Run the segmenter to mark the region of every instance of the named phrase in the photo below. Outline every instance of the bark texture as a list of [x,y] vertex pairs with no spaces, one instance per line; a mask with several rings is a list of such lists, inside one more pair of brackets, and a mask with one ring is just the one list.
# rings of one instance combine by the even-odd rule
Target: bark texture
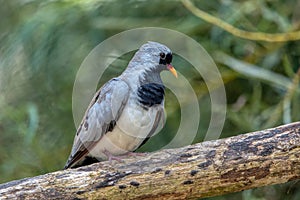
[[0,185],[0,199],[7,199],[13,198],[22,199],[156,199],[190,199],[220,195],[273,184],[285,183],[292,180],[299,179],[300,175],[300,121],[275,128],[236,136],[229,138],[205,142],[180,148],[163,150],[153,153],[148,153],[144,156],[131,157],[120,162],[103,162],[75,169],[59,171],[39,176],[10,182]]

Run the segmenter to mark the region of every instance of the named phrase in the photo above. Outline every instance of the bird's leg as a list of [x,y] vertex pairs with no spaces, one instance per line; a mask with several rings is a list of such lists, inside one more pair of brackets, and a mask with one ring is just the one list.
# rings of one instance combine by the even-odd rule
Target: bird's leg
[[127,158],[131,156],[135,156],[133,157],[140,156],[146,156],[147,154],[147,152],[128,152],[122,155],[116,156],[113,155],[109,152],[105,152],[105,155],[111,160],[123,161],[122,160],[123,158]]
[[123,155],[134,156],[145,156],[148,154],[144,152],[129,152]]
[[111,164],[112,160],[115,160],[119,162],[125,162],[122,160],[123,159],[117,156],[112,155],[109,151],[105,150],[103,153],[108,157],[108,160]]
[[103,153],[108,157],[108,161],[111,163],[114,159],[115,160],[119,162],[125,162],[121,159],[128,158],[130,157],[128,156],[135,156],[133,157],[140,156],[146,156],[147,153],[139,152],[128,152],[122,155],[116,156],[115,156],[108,151],[106,149]]

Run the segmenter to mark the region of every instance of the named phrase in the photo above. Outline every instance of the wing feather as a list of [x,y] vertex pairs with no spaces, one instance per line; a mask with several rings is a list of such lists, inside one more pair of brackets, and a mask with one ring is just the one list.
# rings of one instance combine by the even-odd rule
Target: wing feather
[[82,161],[83,158],[89,154],[89,152],[102,137],[105,133],[109,131],[111,128],[112,123],[118,120],[128,99],[129,93],[129,87],[126,82],[118,78],[114,78],[107,82],[103,87],[99,89],[91,102],[77,131],[74,141],[71,153],[67,162],[64,169],[75,166]]

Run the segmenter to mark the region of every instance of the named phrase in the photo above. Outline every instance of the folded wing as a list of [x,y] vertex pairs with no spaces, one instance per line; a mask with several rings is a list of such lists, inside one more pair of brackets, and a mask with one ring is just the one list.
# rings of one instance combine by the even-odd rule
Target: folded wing
[[65,169],[73,167],[81,163],[98,141],[102,138],[104,134],[113,129],[125,106],[128,99],[129,93],[129,88],[126,82],[118,78],[114,78],[108,82],[97,92],[89,106],[77,131],[74,141],[71,153],[65,166]]

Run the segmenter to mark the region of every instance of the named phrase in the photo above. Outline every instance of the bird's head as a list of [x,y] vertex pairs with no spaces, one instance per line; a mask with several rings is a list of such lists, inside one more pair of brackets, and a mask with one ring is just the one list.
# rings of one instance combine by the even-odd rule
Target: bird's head
[[177,77],[177,73],[175,69],[171,64],[172,60],[172,53],[170,49],[166,46],[162,44],[155,42],[150,41],[145,44],[140,47],[140,48],[135,54],[128,66],[128,69],[130,69],[130,71],[135,71],[138,73],[144,75],[142,76],[147,76],[153,74],[158,74],[162,71],[164,70],[168,70],[176,77]]

